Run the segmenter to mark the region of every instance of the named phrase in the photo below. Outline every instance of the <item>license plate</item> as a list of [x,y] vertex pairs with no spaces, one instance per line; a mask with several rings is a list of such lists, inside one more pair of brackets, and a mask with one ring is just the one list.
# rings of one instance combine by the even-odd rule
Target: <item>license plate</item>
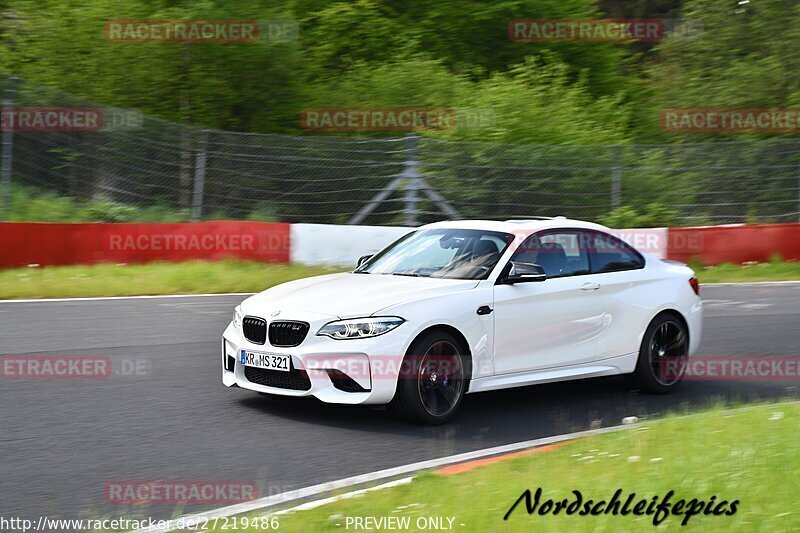
[[241,350],[240,355],[240,363],[245,366],[274,370],[284,371],[289,372],[291,368],[291,357],[287,355],[257,352]]

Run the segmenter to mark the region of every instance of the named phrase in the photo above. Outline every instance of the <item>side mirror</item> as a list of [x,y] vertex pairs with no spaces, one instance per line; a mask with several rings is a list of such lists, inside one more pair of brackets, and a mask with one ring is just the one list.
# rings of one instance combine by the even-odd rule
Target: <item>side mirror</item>
[[530,282],[541,282],[547,280],[547,275],[541,266],[533,263],[511,262],[508,274],[500,278],[499,283],[510,284]]
[[372,254],[368,255],[365,255],[360,257],[357,262],[357,267],[360,267],[372,257]]

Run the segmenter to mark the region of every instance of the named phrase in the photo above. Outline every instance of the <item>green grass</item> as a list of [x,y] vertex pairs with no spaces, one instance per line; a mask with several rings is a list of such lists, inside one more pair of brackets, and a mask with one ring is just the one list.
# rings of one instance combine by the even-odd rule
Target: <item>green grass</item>
[[[107,264],[86,266],[36,267],[0,270],[0,299],[112,296],[238,292],[257,292],[276,284],[295,279],[343,270],[340,268],[312,267],[298,265],[284,265],[234,261],[208,262],[204,260],[182,263],[154,263],[142,265],[119,265]],[[745,266],[725,264],[714,267],[695,267],[701,283],[747,281],[800,280],[800,262],[772,262]]]
[[418,518],[432,516],[455,517],[454,531],[483,531],[652,531],[654,516],[577,516],[527,514],[524,500],[505,522],[503,516],[526,489],[542,489],[541,503],[547,500],[573,499],[572,490],[579,490],[585,499],[609,499],[618,488],[623,490],[623,503],[628,494],[635,492],[637,500],[664,496],[670,489],[675,493],[671,501],[716,498],[716,502],[739,500],[737,511],[733,516],[692,516],[685,527],[681,527],[682,516],[667,516],[658,529],[707,532],[712,531],[800,531],[800,510],[796,507],[800,490],[800,443],[800,406],[796,402],[726,411],[721,407],[697,415],[670,417],[621,431],[575,440],[553,450],[497,462],[458,475],[421,474],[408,484],[372,492],[310,510],[277,516],[281,532],[346,531],[347,517],[410,517],[412,526]]
[[773,281],[789,281],[800,280],[800,262],[771,261],[767,263],[759,263],[744,265],[737,265],[726,263],[714,266],[703,267],[696,265],[691,265],[695,270],[701,283],[742,282]]
[[43,298],[175,294],[220,293],[231,292],[258,292],[271,286],[295,279],[333,272],[338,270],[328,268],[232,261],[209,262],[196,261],[183,263],[153,263],[141,265],[121,265],[107,264],[88,266],[72,266],[0,270],[0,299]]
[[[166,200],[146,206],[140,206],[118,202],[103,198],[83,199],[61,195],[55,192],[35,187],[12,185],[10,207],[7,221],[16,222],[46,222],[61,223],[96,222],[101,223],[148,222],[190,222],[190,211],[187,207],[179,208]],[[241,218],[245,220],[270,222],[281,220],[269,206],[263,206],[246,214],[217,211],[206,214],[206,220],[223,220]]]
[[190,218],[188,209],[177,209],[167,204],[140,207],[129,205],[100,198],[87,200],[82,200],[34,187],[12,186],[9,216],[8,220],[12,222],[188,222]]

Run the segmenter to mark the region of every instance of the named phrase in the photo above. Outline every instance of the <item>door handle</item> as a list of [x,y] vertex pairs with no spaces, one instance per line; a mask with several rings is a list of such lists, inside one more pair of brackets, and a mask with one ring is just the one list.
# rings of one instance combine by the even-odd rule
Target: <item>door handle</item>
[[600,288],[600,284],[596,283],[588,282],[583,284],[580,288],[581,290],[588,291],[592,291],[596,290]]

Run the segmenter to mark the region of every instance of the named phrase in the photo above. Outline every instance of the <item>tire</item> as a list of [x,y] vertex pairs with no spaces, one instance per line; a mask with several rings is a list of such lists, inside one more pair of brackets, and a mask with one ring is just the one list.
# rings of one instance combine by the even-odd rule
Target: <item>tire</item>
[[689,335],[685,324],[677,315],[670,313],[664,313],[656,317],[649,325],[643,337],[635,371],[631,377],[634,384],[643,391],[658,394],[664,394],[672,391],[677,387],[684,376],[688,360]]
[[470,357],[459,340],[447,332],[434,330],[420,336],[413,342],[406,355],[402,365],[395,395],[390,406],[402,417],[417,424],[436,425],[446,423],[455,416],[461,404],[468,385],[470,372]]

